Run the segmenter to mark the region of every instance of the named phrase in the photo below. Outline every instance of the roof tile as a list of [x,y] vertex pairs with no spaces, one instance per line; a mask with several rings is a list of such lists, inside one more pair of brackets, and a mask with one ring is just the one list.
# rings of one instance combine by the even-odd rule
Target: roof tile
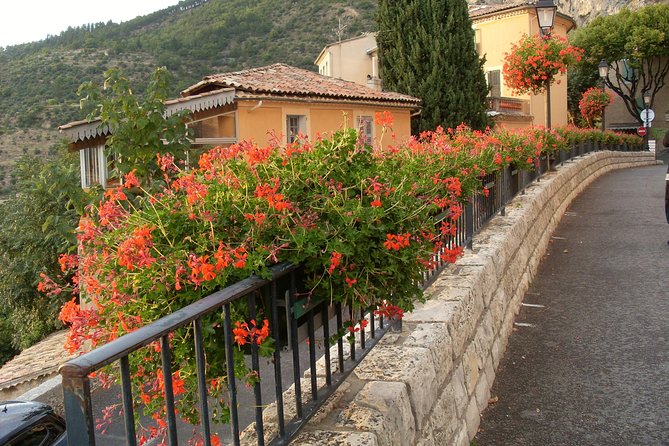
[[292,96],[316,98],[368,100],[386,102],[404,103],[410,105],[416,105],[420,104],[420,99],[411,96],[393,92],[379,91],[362,85],[336,78],[321,75],[317,73],[283,64],[279,63],[271,65],[234,72],[217,74],[206,76],[204,80],[188,88],[181,93],[185,96],[202,92],[212,88],[232,87],[241,92],[282,96]]

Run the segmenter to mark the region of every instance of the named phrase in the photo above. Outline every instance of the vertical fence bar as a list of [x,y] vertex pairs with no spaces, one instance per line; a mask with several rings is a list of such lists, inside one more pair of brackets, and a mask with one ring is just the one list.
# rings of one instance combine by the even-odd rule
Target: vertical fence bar
[[330,343],[329,336],[330,338],[329,323],[329,306],[322,302],[321,318],[322,317],[324,351],[325,361],[326,385],[331,387],[332,383],[331,377],[330,356]]
[[365,329],[364,325],[365,317],[364,311],[365,310],[361,309],[361,319],[359,323],[360,325],[360,337],[361,349],[364,351],[366,349],[365,336]]
[[338,358],[338,367],[340,373],[344,373],[344,364],[343,341],[343,336],[339,336],[342,332],[343,328],[343,322],[342,307],[341,303],[335,303],[336,320],[337,334]]
[[349,321],[351,325],[347,328],[349,328],[350,343],[349,341],[350,347],[350,352],[351,358],[355,363],[356,359],[355,340],[354,323],[354,319],[353,308],[352,305],[349,309]]
[[464,215],[465,213],[465,238],[468,249],[473,249],[473,244],[474,222],[473,207],[471,202],[466,204]]
[[171,365],[171,354],[169,342],[169,335],[161,336],[161,349],[162,369],[164,381],[164,388],[166,407],[166,411],[168,430],[168,441],[170,446],[178,446],[178,440],[176,426],[176,421],[174,400]]
[[272,335],[276,343],[273,355],[275,384],[276,398],[277,415],[279,427],[279,436],[284,438],[285,434],[284,406],[283,397],[283,386],[282,379],[281,358],[280,354],[282,347],[280,338],[279,327],[277,289],[277,285],[276,281],[272,281],[271,288],[271,292],[272,330]]
[[230,312],[230,304],[226,304],[224,307],[224,340],[225,344],[229,394],[231,417],[231,429],[233,444],[236,446],[240,446],[239,429],[239,424],[237,400],[236,382],[234,372],[234,355],[232,339],[232,328]]
[[315,338],[314,321],[314,310],[313,308],[308,311],[308,319],[307,324],[308,328],[309,350],[309,358],[311,374],[310,373],[311,383],[312,400],[316,400],[318,393],[317,385],[316,366]]
[[[260,446],[264,446],[264,429],[262,415],[262,399],[260,383],[259,356],[257,343],[252,339],[251,346],[251,351],[252,371],[256,374],[258,379],[254,384],[253,388],[255,401],[255,407],[256,429],[258,445]],[[261,325],[257,319],[255,293],[248,294],[247,300],[250,319],[255,321],[257,325]]]
[[90,379],[86,376],[81,376],[79,368],[65,364],[60,370],[62,377],[62,382],[67,428],[68,445],[95,446],[95,440],[94,419],[92,411],[92,405],[90,387]]
[[297,320],[295,316],[295,309],[296,283],[295,274],[293,271],[290,276],[290,290],[288,302],[289,308],[291,331],[290,340],[292,352],[293,374],[295,390],[296,410],[297,417],[301,419],[303,416],[302,403],[300,366],[299,349]]
[[373,305],[369,311],[370,317],[370,331],[372,339],[376,339],[375,332],[375,319],[374,308]]
[[126,436],[126,444],[129,446],[136,446],[136,439],[135,424],[133,402],[131,383],[129,360],[128,356],[125,356],[120,359],[121,379],[122,397],[124,420]]
[[203,432],[204,442],[204,446],[211,446],[211,432],[209,418],[209,411],[207,397],[208,394],[206,380],[206,367],[204,355],[204,350],[202,336],[202,321],[200,317],[193,321],[194,339],[194,344],[196,360],[197,376],[200,405],[200,415]]

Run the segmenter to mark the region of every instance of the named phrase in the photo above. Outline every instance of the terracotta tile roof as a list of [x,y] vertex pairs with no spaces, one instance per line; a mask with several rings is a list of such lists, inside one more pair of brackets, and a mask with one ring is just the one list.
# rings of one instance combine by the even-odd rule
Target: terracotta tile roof
[[326,99],[357,100],[392,103],[411,106],[416,106],[420,103],[420,99],[399,93],[378,91],[362,85],[336,78],[321,75],[314,72],[279,63],[267,66],[234,72],[209,75],[202,81],[188,88],[181,93],[185,96],[201,93],[208,90],[229,87],[233,87],[239,92],[255,95],[266,95],[270,97],[296,97],[314,99]]
[[475,18],[486,15],[496,13],[515,8],[525,6],[534,6],[535,2],[531,0],[529,1],[524,1],[501,4],[491,5],[470,5],[469,10],[469,14],[471,18]]

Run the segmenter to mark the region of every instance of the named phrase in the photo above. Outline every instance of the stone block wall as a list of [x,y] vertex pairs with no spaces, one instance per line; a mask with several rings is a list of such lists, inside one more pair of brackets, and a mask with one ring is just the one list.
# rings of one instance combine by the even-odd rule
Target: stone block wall
[[[474,250],[465,252],[464,257],[441,274],[427,292],[428,300],[405,316],[402,333],[388,333],[360,364],[344,384],[315,416],[292,444],[301,445],[391,445],[406,446],[469,445],[479,426],[480,414],[488,404],[496,369],[504,352],[524,295],[539,266],[553,232],[570,202],[596,178],[614,169],[656,164],[652,154],[643,152],[614,152],[604,151],[591,154],[566,163],[530,186],[506,207],[506,216],[496,216],[474,240]],[[275,409],[271,407],[265,411],[269,422]]]

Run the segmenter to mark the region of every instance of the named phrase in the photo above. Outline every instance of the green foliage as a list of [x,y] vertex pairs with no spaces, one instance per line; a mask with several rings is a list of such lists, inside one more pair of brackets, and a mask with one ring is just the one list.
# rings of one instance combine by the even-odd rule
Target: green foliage
[[76,240],[74,232],[86,198],[79,185],[79,169],[76,157],[63,147],[49,158],[27,155],[20,159],[15,170],[16,194],[0,204],[0,313],[6,314],[11,328],[11,335],[5,343],[17,348],[25,348],[63,325],[57,319],[58,310],[64,301],[54,297],[46,297],[36,291],[41,271],[56,276],[61,273],[57,262],[58,253],[76,251]]
[[188,110],[165,116],[166,108],[164,101],[169,97],[169,74],[165,68],[158,68],[153,72],[143,97],[133,93],[128,78],[123,76],[120,69],[115,68],[104,72],[104,84],[100,87],[91,82],[83,83],[77,92],[81,97],[82,108],[92,110],[88,116],[89,121],[99,118],[101,126],[107,126],[111,131],[111,135],[107,136],[107,149],[113,156],[112,177],[121,178],[132,171],[148,187],[149,182],[158,180],[163,176],[158,174],[157,154],[168,152],[172,153],[178,161],[185,162],[190,145],[189,132],[184,123]]
[[588,25],[575,31],[571,39],[574,44],[585,50],[585,56],[583,60],[581,70],[593,73],[597,73],[597,66],[601,60],[606,60],[611,67],[607,86],[622,99],[631,117],[640,122],[639,113],[643,108],[642,95],[647,92],[652,96],[651,107],[656,95],[664,87],[669,67],[669,4],[657,4],[634,10],[624,9],[616,15],[598,17]]
[[424,131],[441,126],[453,129],[463,122],[473,128],[482,129],[488,125],[486,100],[488,89],[482,68],[484,61],[479,58],[476,52],[474,34],[469,16],[467,3],[463,0],[446,0],[437,2],[428,0],[380,0],[377,14],[378,32],[377,38],[381,65],[381,76],[387,89],[422,98],[422,112],[414,126],[414,131]]

